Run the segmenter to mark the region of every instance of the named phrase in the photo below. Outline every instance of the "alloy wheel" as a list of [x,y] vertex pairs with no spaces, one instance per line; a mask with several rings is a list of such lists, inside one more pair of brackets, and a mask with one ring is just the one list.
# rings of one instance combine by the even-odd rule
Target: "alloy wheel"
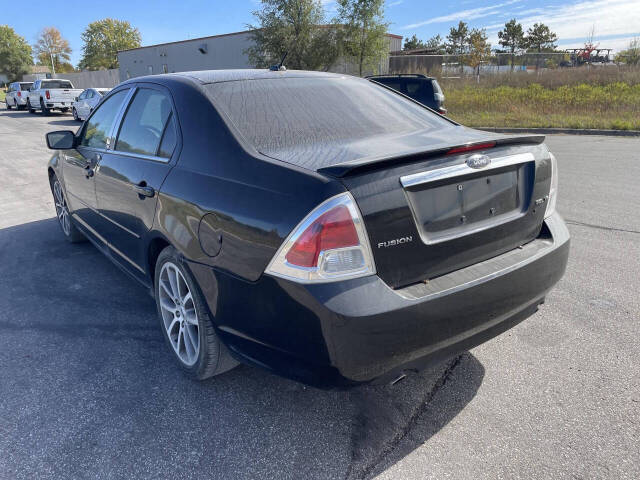
[[200,347],[199,324],[194,299],[185,278],[177,266],[171,262],[166,262],[162,267],[159,277],[159,286],[158,291],[160,308],[164,327],[168,338],[178,358],[187,366],[193,366],[198,360]]
[[73,107],[72,112],[74,120],[78,121],[79,119],[77,112],[77,111],[74,106],[74,109]]
[[62,191],[62,188],[58,180],[56,179],[53,185],[55,206],[58,219],[65,235],[69,236],[71,233],[71,228],[69,212],[64,195]]

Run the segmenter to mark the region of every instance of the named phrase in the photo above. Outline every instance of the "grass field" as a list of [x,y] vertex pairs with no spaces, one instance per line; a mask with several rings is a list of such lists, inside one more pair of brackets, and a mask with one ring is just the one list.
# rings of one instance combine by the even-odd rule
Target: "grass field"
[[5,90],[0,89],[0,102],[4,102],[6,94],[4,91]]
[[478,84],[475,79],[443,79],[442,84],[446,99],[445,104],[451,118],[467,126],[504,127],[537,127],[588,128],[630,130],[640,130],[640,70],[624,70],[616,68],[566,69],[540,74],[526,73],[486,76]]

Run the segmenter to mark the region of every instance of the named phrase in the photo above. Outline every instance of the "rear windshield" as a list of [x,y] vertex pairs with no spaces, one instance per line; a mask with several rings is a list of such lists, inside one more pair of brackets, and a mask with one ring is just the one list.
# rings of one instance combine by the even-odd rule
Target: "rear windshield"
[[54,89],[71,89],[73,88],[71,82],[67,81],[55,80],[51,80],[47,81],[42,81],[41,84],[41,88]]
[[27,90],[29,90],[33,84],[34,83],[20,83],[20,88],[22,91]]
[[266,151],[303,145],[332,142],[339,143],[390,134],[399,134],[438,129],[450,123],[422,107],[388,90],[379,87],[366,80],[350,77],[307,78],[268,79],[214,83],[204,86],[216,106],[224,111],[243,136],[255,146],[258,151]]

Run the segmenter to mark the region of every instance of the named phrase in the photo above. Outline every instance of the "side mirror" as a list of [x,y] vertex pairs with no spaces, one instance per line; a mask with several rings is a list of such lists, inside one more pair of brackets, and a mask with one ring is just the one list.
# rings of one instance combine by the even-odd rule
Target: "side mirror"
[[76,103],[78,101],[79,97],[76,96],[75,99]]
[[46,139],[47,145],[49,149],[60,150],[65,150],[74,148],[76,145],[75,136],[73,132],[68,130],[62,131],[56,131],[50,132],[46,134]]

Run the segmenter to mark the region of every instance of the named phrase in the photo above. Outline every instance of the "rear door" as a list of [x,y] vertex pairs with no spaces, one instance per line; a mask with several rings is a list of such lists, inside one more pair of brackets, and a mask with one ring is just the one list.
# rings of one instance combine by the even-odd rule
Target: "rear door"
[[136,88],[119,125],[114,145],[102,158],[96,173],[96,194],[103,227],[106,231],[112,249],[125,266],[141,276],[146,272],[145,236],[152,226],[159,189],[174,163],[179,139],[175,111],[170,93],[165,88],[155,85],[141,84]]

